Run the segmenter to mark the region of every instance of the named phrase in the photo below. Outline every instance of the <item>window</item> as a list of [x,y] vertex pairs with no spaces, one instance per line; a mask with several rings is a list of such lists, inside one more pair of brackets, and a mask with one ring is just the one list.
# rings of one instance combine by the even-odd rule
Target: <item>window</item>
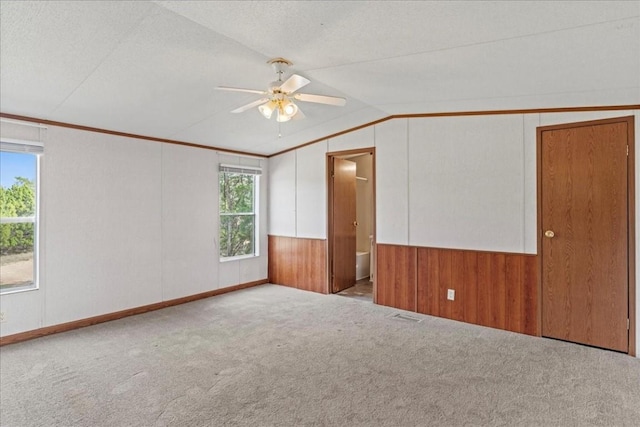
[[42,146],[38,143],[18,143],[1,141],[0,146],[0,293],[37,288],[38,284],[37,252],[38,242],[38,218],[39,156],[42,152]]
[[261,170],[242,166],[220,165],[219,182],[220,225],[219,232],[220,259],[225,260],[258,255],[258,192]]

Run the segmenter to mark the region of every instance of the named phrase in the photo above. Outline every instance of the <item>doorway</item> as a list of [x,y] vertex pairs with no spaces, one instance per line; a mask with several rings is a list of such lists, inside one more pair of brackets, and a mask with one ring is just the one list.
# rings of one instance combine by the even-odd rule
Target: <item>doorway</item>
[[549,337],[627,353],[635,354],[635,324],[634,205],[634,142],[633,117],[542,127],[538,128],[538,251],[540,259],[541,336]]
[[375,148],[327,153],[328,175],[328,280],[329,292],[368,301],[374,301],[375,219]]

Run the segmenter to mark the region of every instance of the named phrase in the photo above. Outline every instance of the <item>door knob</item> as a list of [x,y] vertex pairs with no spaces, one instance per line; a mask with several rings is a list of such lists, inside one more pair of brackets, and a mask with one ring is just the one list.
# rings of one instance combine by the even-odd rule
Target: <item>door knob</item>
[[355,222],[354,220],[353,225],[357,227],[358,226],[358,222],[356,220]]
[[546,230],[544,234],[545,236],[545,237],[549,238],[553,238],[555,235],[555,233],[551,230],[547,230],[547,232]]

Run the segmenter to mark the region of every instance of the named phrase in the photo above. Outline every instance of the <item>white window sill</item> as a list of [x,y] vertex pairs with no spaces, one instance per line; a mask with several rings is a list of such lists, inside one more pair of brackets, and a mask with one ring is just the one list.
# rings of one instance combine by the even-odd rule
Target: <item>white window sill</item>
[[222,257],[219,259],[221,263],[226,262],[235,261],[259,257],[259,255],[254,254],[250,254],[248,255],[244,255],[232,257],[226,257],[222,258]]
[[27,285],[25,286],[20,286],[4,289],[0,291],[0,295],[4,296],[5,295],[20,293],[24,292],[35,291],[39,290],[39,286],[35,285]]

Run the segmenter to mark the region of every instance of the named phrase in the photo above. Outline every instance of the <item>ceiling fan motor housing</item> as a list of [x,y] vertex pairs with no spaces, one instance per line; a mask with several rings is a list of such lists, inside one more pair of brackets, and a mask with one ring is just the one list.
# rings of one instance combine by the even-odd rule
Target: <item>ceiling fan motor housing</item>
[[290,61],[284,58],[278,57],[279,58],[274,58],[266,62],[272,65],[275,71],[279,76],[279,80],[281,80],[281,76],[289,66],[293,65],[294,64]]
[[269,90],[268,88],[269,93],[273,94],[280,93],[280,87],[282,83],[282,80],[278,80],[271,82],[269,85]]

